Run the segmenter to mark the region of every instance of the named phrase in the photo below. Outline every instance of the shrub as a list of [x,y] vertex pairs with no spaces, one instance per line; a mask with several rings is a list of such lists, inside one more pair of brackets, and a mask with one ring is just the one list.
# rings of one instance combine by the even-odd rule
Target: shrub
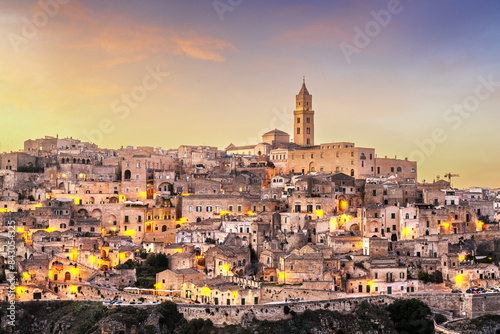
[[394,322],[396,330],[400,333],[420,333],[425,334],[430,333],[434,333],[434,327],[433,322],[428,318],[431,314],[430,308],[420,300],[412,298],[414,299],[398,299],[388,306],[388,310],[390,314],[390,318]]
[[443,315],[439,313],[435,313],[437,314],[434,314],[434,319],[437,324],[441,324],[447,320],[447,318]]

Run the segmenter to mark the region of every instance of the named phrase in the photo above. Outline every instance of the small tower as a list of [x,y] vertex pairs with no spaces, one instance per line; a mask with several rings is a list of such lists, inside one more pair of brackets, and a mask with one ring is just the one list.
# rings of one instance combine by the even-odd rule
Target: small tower
[[296,109],[294,112],[294,143],[301,146],[314,146],[314,112],[312,109],[312,95],[310,95],[306,87],[305,82],[305,78],[304,76],[302,86],[300,91],[298,95],[296,95]]

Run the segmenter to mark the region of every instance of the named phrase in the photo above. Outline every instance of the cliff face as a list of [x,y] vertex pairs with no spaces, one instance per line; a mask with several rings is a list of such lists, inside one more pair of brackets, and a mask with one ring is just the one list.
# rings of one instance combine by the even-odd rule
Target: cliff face
[[[168,302],[157,305],[114,306],[109,308],[99,302],[69,301],[44,301],[16,303],[16,316],[15,327],[8,323],[6,304],[0,304],[0,333],[17,334],[26,334],[30,333],[45,334],[142,334],[156,333],[183,334],[199,333],[203,334],[256,333],[313,333],[317,334],[338,333],[399,333],[406,326],[417,326],[421,333],[433,333],[432,319],[438,319],[426,305],[415,299],[413,300],[396,300],[393,304],[385,306],[371,304],[366,301],[362,302],[351,312],[342,314],[325,308],[316,311],[306,310],[302,313],[296,313],[287,305],[283,305],[282,312],[276,319],[259,321],[252,312],[241,317],[241,324],[215,327],[211,320],[195,319],[188,321],[178,312],[176,304]],[[500,315],[488,315],[479,318],[462,320],[448,323],[444,325],[451,330],[462,333],[496,333],[500,326]],[[413,330],[406,327],[406,332]]]
[[323,310],[312,311],[308,310],[301,314],[297,314],[287,306],[283,306],[282,314],[276,317],[275,321],[259,321],[251,314],[243,316],[241,325],[215,327],[211,320],[193,319],[188,323],[177,310],[176,304],[164,303],[159,305],[107,307],[98,302],[45,301],[17,303],[15,326],[9,326],[6,314],[6,303],[0,306],[1,318],[0,333],[23,334],[27,333],[48,334],[110,334],[189,333],[323,333],[375,333],[379,332],[390,333],[397,333],[385,309],[366,303],[350,314],[341,314],[335,311]]
[[446,328],[459,333],[474,334],[494,334],[500,332],[500,315],[490,314],[491,315],[486,315],[473,319],[467,319],[459,320],[447,323],[443,326]]

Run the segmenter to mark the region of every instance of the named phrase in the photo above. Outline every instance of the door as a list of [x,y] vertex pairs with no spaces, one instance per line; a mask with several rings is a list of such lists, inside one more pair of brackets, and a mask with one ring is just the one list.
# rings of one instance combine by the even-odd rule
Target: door
[[361,284],[358,286],[358,292],[361,293],[363,292],[363,288]]
[[392,294],[392,287],[388,286],[387,288],[387,292],[388,294]]
[[227,299],[227,305],[230,305],[230,299]]
[[214,301],[215,305],[218,305],[218,298],[216,298],[218,297],[214,298]]

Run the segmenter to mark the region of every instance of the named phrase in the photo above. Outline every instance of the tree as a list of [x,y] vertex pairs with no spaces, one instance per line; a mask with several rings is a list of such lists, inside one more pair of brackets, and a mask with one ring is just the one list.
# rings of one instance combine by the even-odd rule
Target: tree
[[168,257],[163,253],[158,253],[156,254],[151,254],[147,257],[146,264],[146,265],[150,266],[154,268],[154,272],[157,273],[162,271],[168,269]]
[[160,319],[160,324],[165,326],[169,329],[175,329],[183,317],[181,313],[177,309],[177,305],[170,301],[166,301],[158,305],[158,310],[162,317]]
[[425,334],[430,333],[434,333],[434,329],[433,322],[430,318],[431,312],[430,308],[424,303],[417,299],[398,299],[388,306],[388,310],[390,314],[390,318],[394,323],[395,327],[398,332],[403,334],[418,333]]

